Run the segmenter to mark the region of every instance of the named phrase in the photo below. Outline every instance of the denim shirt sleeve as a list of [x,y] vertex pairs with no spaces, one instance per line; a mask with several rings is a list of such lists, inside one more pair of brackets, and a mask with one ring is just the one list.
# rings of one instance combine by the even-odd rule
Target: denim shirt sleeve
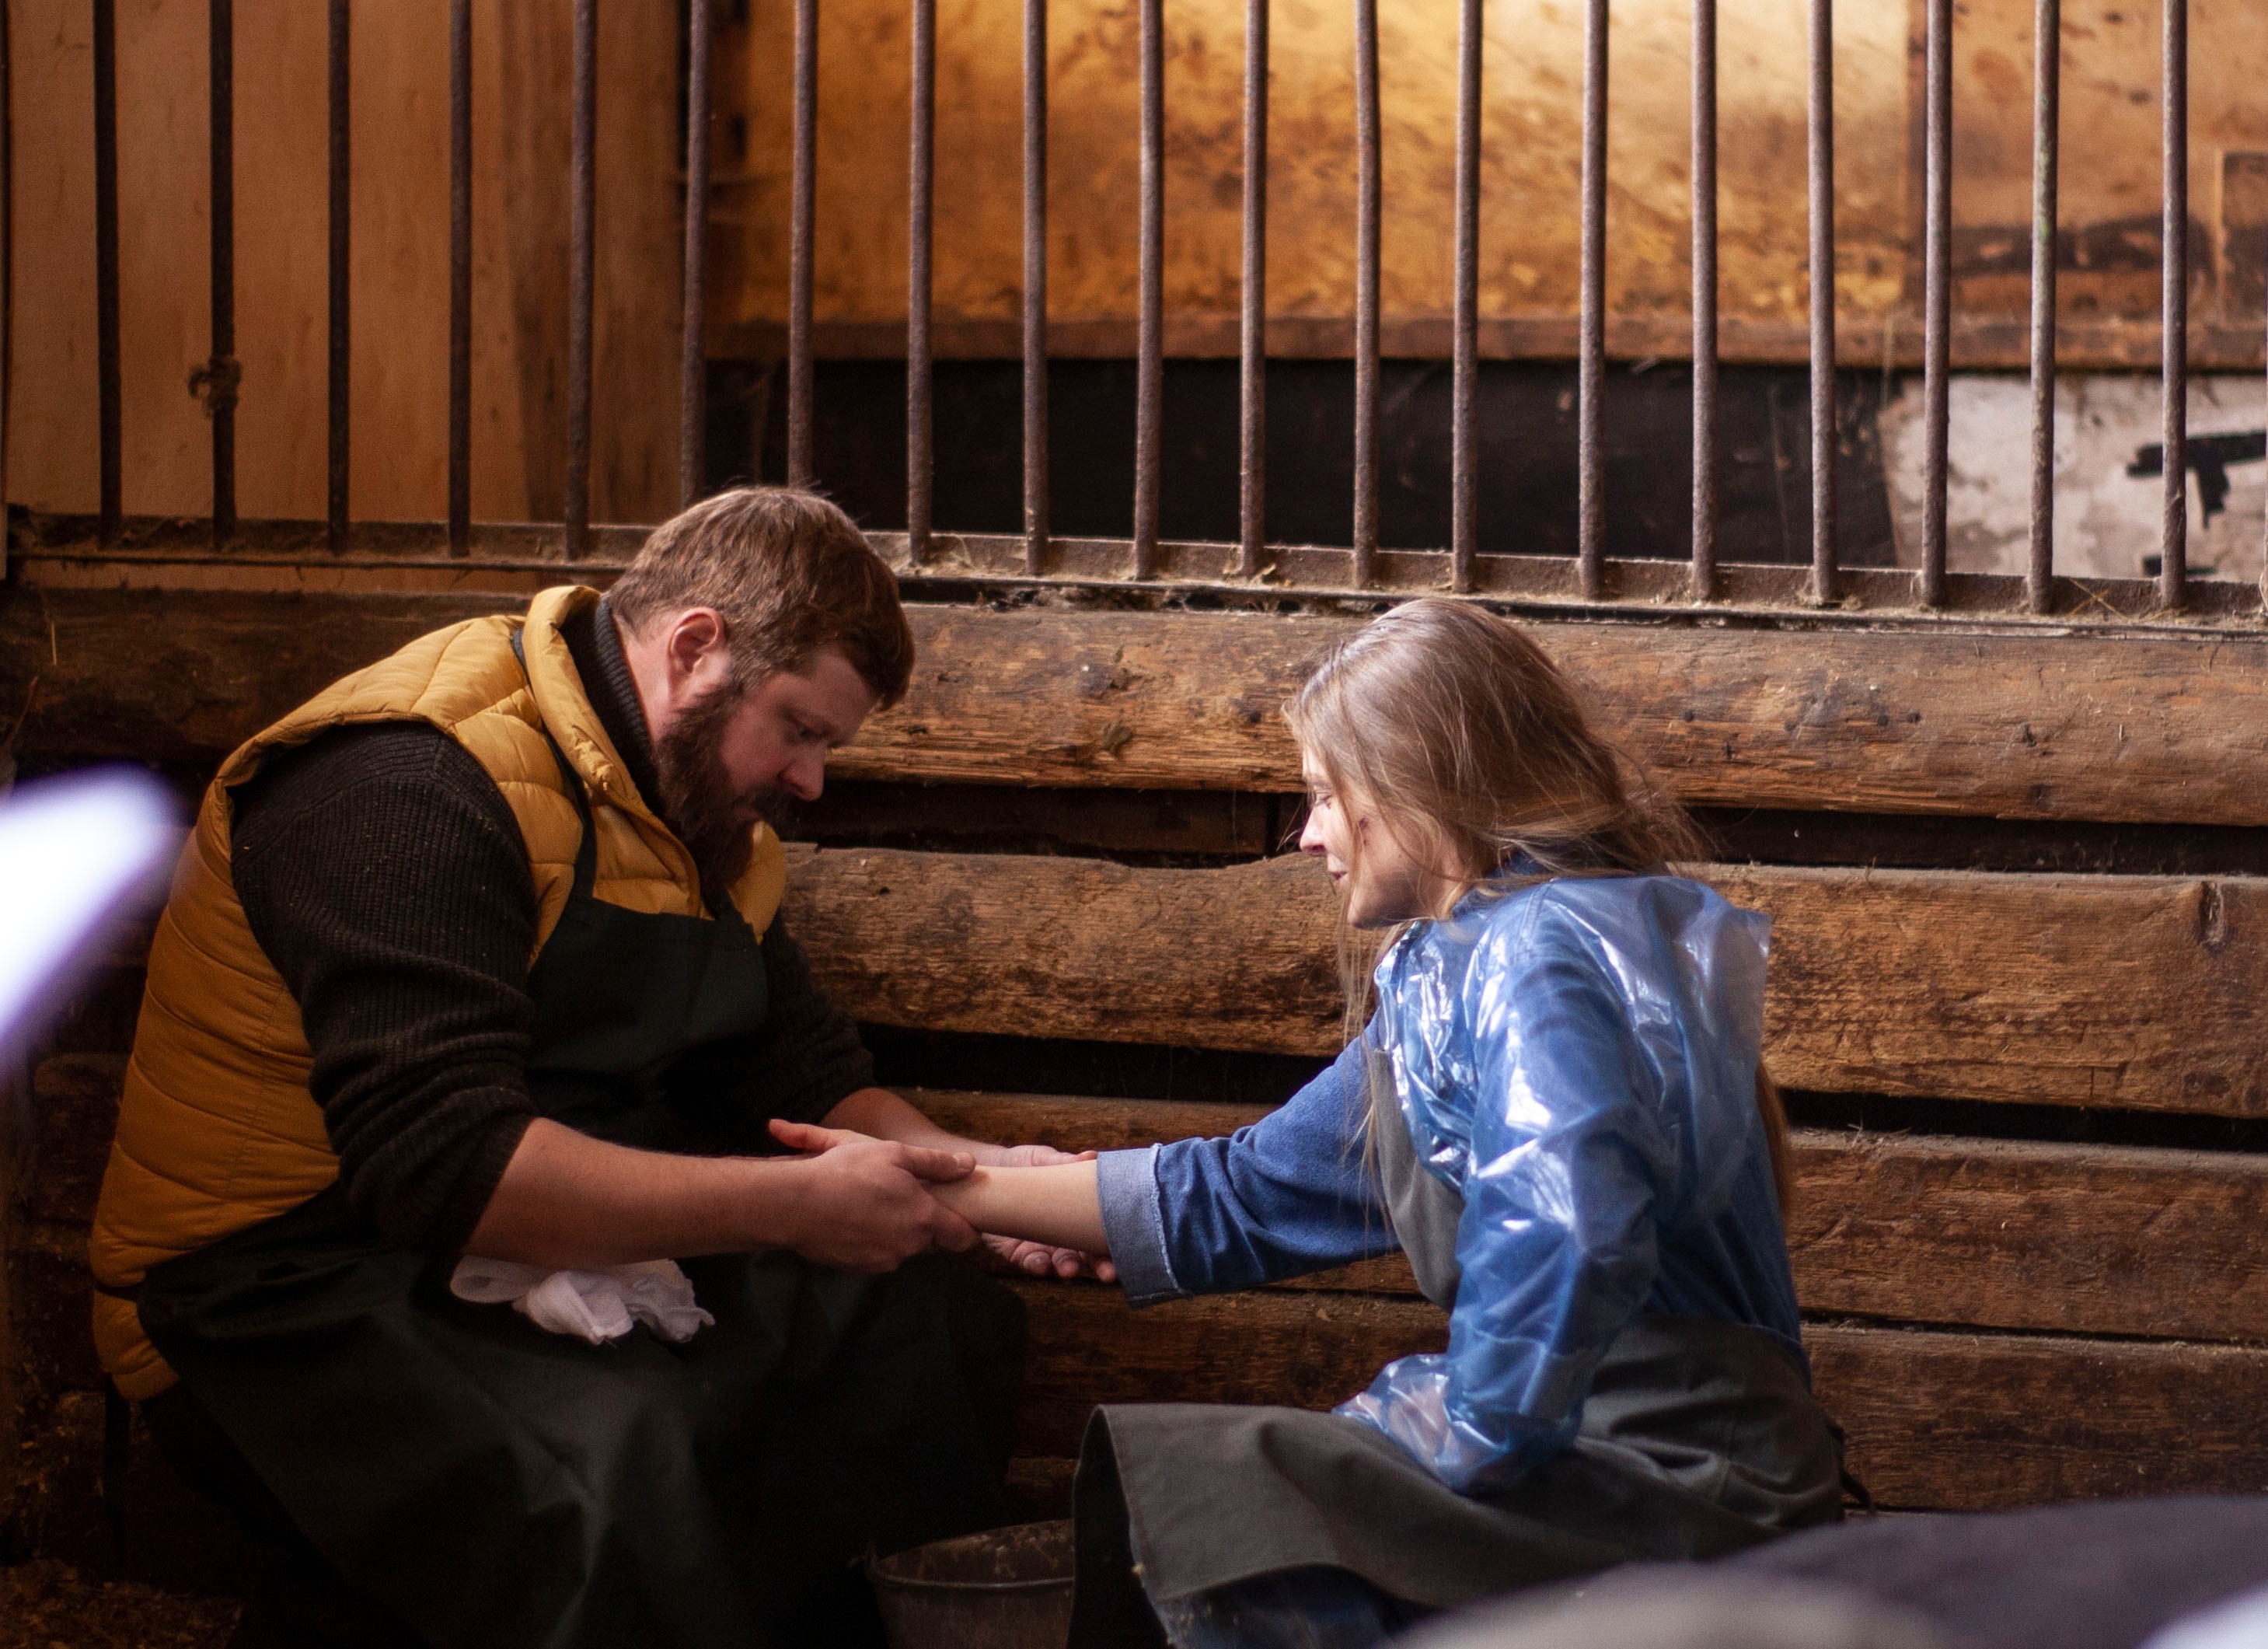
[[1655,1219],[1676,1178],[1676,1146],[1641,1095],[1647,1079],[1618,988],[1576,937],[1546,921],[1522,934],[1517,953],[1477,954],[1464,1005],[1473,1039],[1471,1135],[1456,1248],[1462,1270],[1447,1352],[1400,1358],[1338,1412],[1381,1429],[1448,1486],[1468,1493],[1507,1483],[1573,1440],[1592,1378],[1609,1343],[1642,1307],[1659,1270]]
[[1399,1246],[1369,1174],[1355,1130],[1365,1102],[1363,1061],[1358,1042],[1282,1107],[1229,1136],[1184,1140],[1139,1150],[1103,1153],[1097,1167],[1104,1227],[1129,1299],[1134,1304],[1248,1288],[1390,1252]]

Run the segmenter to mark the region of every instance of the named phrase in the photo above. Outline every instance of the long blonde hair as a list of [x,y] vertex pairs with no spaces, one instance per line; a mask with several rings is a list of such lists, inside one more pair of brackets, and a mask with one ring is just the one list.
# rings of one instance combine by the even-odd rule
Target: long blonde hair
[[[1447,892],[1429,915],[1442,916],[1476,886],[1494,876],[1506,888],[1558,876],[1644,874],[1699,857],[1702,841],[1688,817],[1644,765],[1591,728],[1580,699],[1557,666],[1518,626],[1470,604],[1428,597],[1394,609],[1326,649],[1282,710],[1295,738],[1345,804],[1367,810],[1444,876]],[[1359,1034],[1370,1011],[1371,967],[1379,948],[1342,923],[1341,957],[1350,1039]],[[1759,1064],[1756,1097],[1783,1209],[1791,1194],[1786,1121],[1777,1088]],[[1535,868],[1516,878],[1498,874],[1521,856]],[[1369,1106],[1373,1136],[1382,1096],[1373,1075]]]

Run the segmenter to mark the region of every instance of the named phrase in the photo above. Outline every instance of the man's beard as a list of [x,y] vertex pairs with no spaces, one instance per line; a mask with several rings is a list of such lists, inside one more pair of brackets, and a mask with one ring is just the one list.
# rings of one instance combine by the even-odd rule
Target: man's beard
[[729,902],[731,891],[747,869],[754,853],[755,818],[777,823],[787,796],[773,784],[746,794],[734,792],[719,751],[724,730],[743,700],[740,690],[725,683],[685,707],[655,744],[661,812],[694,861],[705,899],[714,907]]

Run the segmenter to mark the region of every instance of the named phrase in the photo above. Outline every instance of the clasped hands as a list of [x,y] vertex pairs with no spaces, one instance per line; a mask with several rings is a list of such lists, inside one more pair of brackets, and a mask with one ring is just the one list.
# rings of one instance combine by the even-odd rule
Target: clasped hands
[[1092,1163],[1095,1152],[1067,1153],[1041,1143],[951,1150],[909,1144],[814,1124],[775,1120],[770,1124],[773,1138],[836,1180],[843,1208],[859,1213],[801,1246],[808,1258],[841,1269],[872,1273],[885,1270],[930,1247],[964,1251],[981,1239],[996,1255],[1024,1272],[1069,1278],[1086,1274],[1108,1282],[1117,1276],[1108,1254],[983,1231],[982,1168],[1042,1168]]

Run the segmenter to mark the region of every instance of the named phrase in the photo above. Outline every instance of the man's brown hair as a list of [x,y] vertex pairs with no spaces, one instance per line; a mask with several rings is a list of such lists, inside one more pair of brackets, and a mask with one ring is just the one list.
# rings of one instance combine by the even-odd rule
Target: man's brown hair
[[696,607],[712,608],[724,618],[736,680],[744,686],[778,670],[801,671],[828,646],[838,647],[886,708],[902,698],[910,678],[916,648],[892,573],[846,514],[833,503],[801,488],[759,486],[729,490],[696,504],[656,529],[608,593],[611,608],[624,627],[637,632],[652,618]]

